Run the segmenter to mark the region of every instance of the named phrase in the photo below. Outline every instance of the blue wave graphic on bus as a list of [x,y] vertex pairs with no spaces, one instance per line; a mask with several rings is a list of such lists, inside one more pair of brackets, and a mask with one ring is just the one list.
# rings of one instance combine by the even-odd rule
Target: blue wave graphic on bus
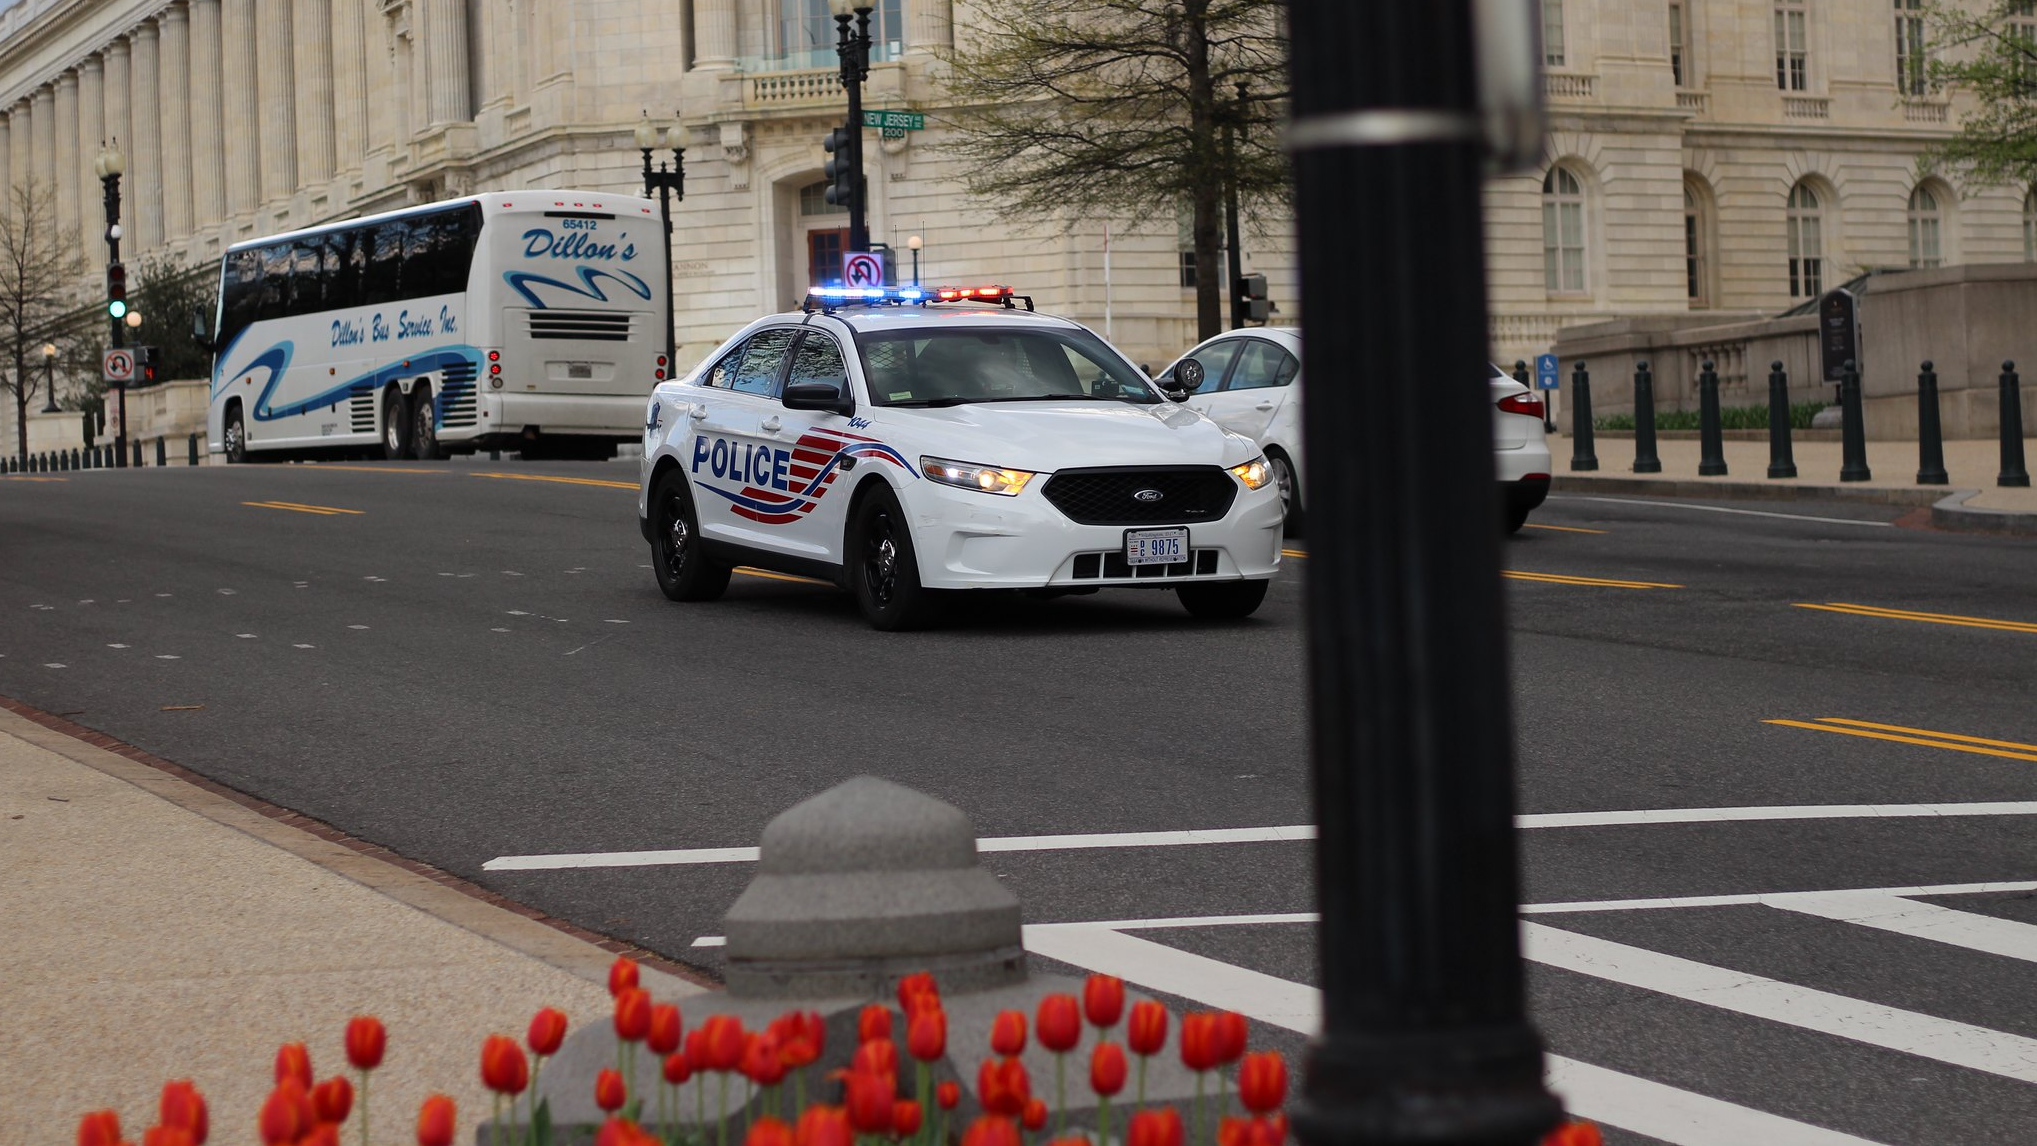
[[296,416],[310,410],[350,400],[358,392],[373,392],[396,379],[432,373],[456,365],[477,365],[480,352],[471,346],[450,346],[412,355],[402,361],[363,375],[304,399],[276,408],[269,404],[274,391],[284,376],[294,355],[294,344],[285,340],[259,355],[234,376],[248,375],[260,370],[268,370],[268,375],[253,405],[253,418],[265,422]]
[[645,281],[626,271],[614,271],[588,266],[576,268],[581,286],[531,272],[513,271],[504,273],[504,280],[536,308],[546,310],[547,304],[530,288],[530,284],[556,287],[576,295],[603,302],[611,301],[606,291],[596,280],[603,278],[609,279],[647,301],[652,298],[652,288]]

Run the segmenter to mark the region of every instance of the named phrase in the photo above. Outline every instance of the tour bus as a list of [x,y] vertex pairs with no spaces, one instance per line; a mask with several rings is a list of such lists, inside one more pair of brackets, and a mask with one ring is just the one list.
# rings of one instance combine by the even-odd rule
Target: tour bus
[[482,194],[236,244],[223,257],[218,308],[211,324],[199,321],[199,341],[215,354],[208,425],[209,448],[238,463],[253,454],[362,454],[421,459],[495,448],[556,456],[613,457],[616,443],[639,438],[646,395],[669,372],[664,328],[667,286],[656,205],[645,198],[591,192],[539,191]]

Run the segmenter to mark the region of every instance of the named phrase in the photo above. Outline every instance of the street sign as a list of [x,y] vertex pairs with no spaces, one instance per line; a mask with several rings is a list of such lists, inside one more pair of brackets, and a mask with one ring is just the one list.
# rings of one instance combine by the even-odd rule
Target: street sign
[[125,383],[133,380],[135,368],[135,357],[133,351],[126,349],[111,349],[105,352],[102,363],[102,376],[105,381],[113,383]]
[[1559,360],[1555,354],[1543,354],[1536,358],[1536,380],[1537,388],[1544,391],[1551,391],[1559,389],[1560,383]]
[[1858,298],[1845,289],[1835,289],[1822,296],[1818,307],[1822,376],[1829,383],[1839,383],[1848,360],[1854,363],[1857,371],[1860,367],[1861,359]]
[[881,128],[888,132],[915,130],[923,130],[925,126],[925,113],[901,111],[879,110],[866,110],[862,112],[863,126],[870,128]]
[[885,269],[883,256],[875,252],[853,252],[845,255],[843,264],[844,284],[850,287],[882,287],[885,282]]

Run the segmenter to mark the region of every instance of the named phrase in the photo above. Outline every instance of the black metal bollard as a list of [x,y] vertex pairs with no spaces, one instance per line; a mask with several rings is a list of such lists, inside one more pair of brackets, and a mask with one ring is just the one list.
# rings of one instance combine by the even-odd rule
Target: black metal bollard
[[2025,463],[2019,378],[2012,360],[2003,362],[2000,378],[2000,446],[2001,466],[1997,484],[2002,487],[2029,487],[2030,480]]
[[199,466],[198,435],[194,432],[187,437],[187,453],[188,465],[194,467]]
[[1572,424],[1573,454],[1569,467],[1573,471],[1586,472],[1599,470],[1599,461],[1595,452],[1594,428],[1592,421],[1589,374],[1585,363],[1580,361],[1574,367],[1572,381],[1572,398],[1573,420]]
[[1841,482],[1871,481],[1871,472],[1867,464],[1864,437],[1864,419],[1859,371],[1855,362],[1849,359],[1844,364],[1840,386],[1840,394],[1842,409],[1842,467],[1840,478]]
[[1771,455],[1767,476],[1772,479],[1797,478],[1798,472],[1793,457],[1792,432],[1787,375],[1780,360],[1772,362],[1769,378],[1769,431]]
[[167,465],[167,457],[166,440],[160,437],[156,440],[155,461],[156,466],[160,468]]
[[1636,368],[1634,379],[1635,460],[1632,467],[1633,473],[1661,473],[1662,467],[1657,450],[1657,444],[1652,373],[1647,362],[1639,362]]
[[144,463],[143,447],[140,440],[137,439],[132,442],[132,466],[135,468],[142,468]]
[[1924,360],[1918,377],[1919,467],[1916,479],[1917,484],[1945,485],[1950,481],[1944,465],[1942,434],[1937,377],[1932,360]]
[[1723,455],[1722,433],[1718,389],[1718,379],[1713,361],[1705,361],[1702,365],[1699,381],[1701,411],[1700,418],[1701,453],[1698,473],[1702,476],[1719,476],[1728,474],[1728,467]]

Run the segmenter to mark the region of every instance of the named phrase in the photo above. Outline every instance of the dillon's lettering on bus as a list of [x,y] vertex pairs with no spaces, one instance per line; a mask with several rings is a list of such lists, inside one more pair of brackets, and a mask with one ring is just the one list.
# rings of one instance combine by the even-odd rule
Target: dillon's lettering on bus
[[[589,260],[612,261],[619,258],[623,261],[633,260],[637,253],[634,244],[628,244],[626,232],[618,237],[626,244],[619,249],[615,243],[603,243],[583,231],[574,231],[562,237],[545,228],[534,228],[524,232],[522,236],[526,243],[525,256],[531,258],[546,257],[563,260]],[[587,222],[580,220],[565,220],[568,224]]]

